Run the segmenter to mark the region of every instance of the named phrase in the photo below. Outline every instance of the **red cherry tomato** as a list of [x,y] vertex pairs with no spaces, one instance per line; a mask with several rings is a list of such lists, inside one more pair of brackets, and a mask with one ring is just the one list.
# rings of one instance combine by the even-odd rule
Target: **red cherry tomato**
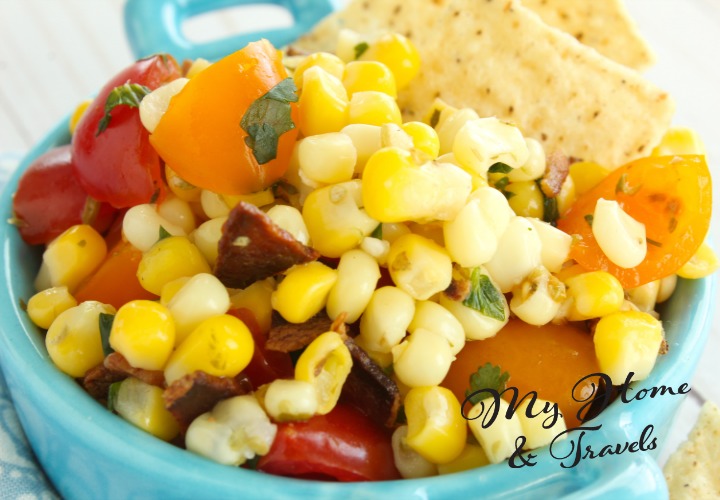
[[74,171],[69,145],[52,149],[35,160],[22,176],[13,200],[13,209],[19,231],[24,241],[29,244],[46,244],[74,224],[89,223],[100,232],[104,232],[112,222],[117,211],[106,203],[98,203],[93,207],[93,202],[79,184]]
[[401,478],[394,463],[390,434],[353,408],[338,404],[328,415],[316,415],[304,422],[293,422],[279,423],[276,438],[269,452],[258,461],[258,469],[268,473],[286,476],[317,479],[333,479],[344,482],[389,480]]
[[127,83],[142,85],[152,90],[181,76],[180,68],[171,56],[157,55],[139,61],[122,71],[106,84],[78,123],[72,142],[72,154],[77,175],[83,188],[97,200],[105,201],[118,208],[127,207],[149,202],[156,193],[164,194],[164,186],[161,174],[161,159],[149,142],[149,135],[140,120],[138,108],[123,104],[115,106],[110,112],[110,120],[105,129],[100,131],[100,123],[105,114],[105,107],[108,96],[114,89]]

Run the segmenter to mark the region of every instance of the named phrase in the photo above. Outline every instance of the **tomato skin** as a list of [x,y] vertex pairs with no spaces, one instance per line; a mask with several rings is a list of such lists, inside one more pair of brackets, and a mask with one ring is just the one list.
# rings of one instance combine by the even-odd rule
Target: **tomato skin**
[[306,478],[329,478],[344,482],[400,479],[394,461],[389,432],[377,426],[366,417],[353,408],[339,404],[327,415],[316,415],[304,422],[279,423],[276,438],[268,454],[259,459],[258,470],[278,475]]
[[[704,156],[685,155],[681,156],[648,157],[634,161],[614,171],[592,189],[579,197],[570,209],[558,221],[558,227],[569,234],[578,235],[571,248],[570,257],[587,270],[605,270],[617,277],[625,289],[632,288],[673,274],[692,257],[704,240],[709,228],[712,206],[712,191],[710,174]],[[647,255],[644,261],[634,268],[624,269],[611,262],[600,249],[585,217],[594,213],[595,205],[599,198],[617,201],[626,213],[645,225],[648,240]]]
[[99,124],[104,115],[107,97],[114,88],[129,82],[144,85],[152,90],[181,76],[180,68],[172,57],[158,55],[140,60],[120,72],[104,86],[78,123],[72,142],[72,153],[77,175],[83,188],[97,200],[105,201],[118,208],[127,207],[149,202],[158,189],[164,193],[160,158],[148,141],[149,135],[140,121],[138,109],[125,105],[118,105],[110,112],[111,118],[106,129],[98,135]]
[[[20,221],[18,228],[22,238],[27,244],[46,244],[71,226],[83,223],[83,213],[89,197],[80,185],[75,175],[70,145],[54,148],[39,157],[30,165],[21,178],[13,200],[13,212]],[[95,229],[102,233],[110,226],[117,211],[106,203],[101,203],[94,220],[89,221]]]

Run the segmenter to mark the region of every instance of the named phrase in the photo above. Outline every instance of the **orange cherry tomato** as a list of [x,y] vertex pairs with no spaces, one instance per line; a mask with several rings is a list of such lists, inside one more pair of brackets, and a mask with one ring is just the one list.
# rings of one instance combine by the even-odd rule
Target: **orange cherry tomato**
[[[573,390],[576,384],[586,376],[600,371],[597,363],[591,334],[570,325],[561,326],[550,324],[540,327],[529,325],[513,318],[496,336],[484,340],[468,342],[452,364],[449,372],[442,384],[451,390],[462,403],[466,397],[465,391],[470,388],[469,377],[488,362],[499,367],[510,375],[506,386],[518,388],[518,400],[534,390],[540,399],[557,403],[569,429],[581,425],[576,415],[587,402],[577,402],[573,397]],[[575,391],[575,396],[580,400],[592,394],[591,382],[598,383],[598,378],[585,380]],[[512,396],[508,391],[502,397],[509,402]]]
[[[558,222],[558,227],[567,233],[577,235],[571,248],[570,257],[589,270],[605,270],[617,277],[625,289],[636,287],[672,274],[691,258],[704,240],[710,224],[712,196],[711,178],[704,156],[686,155],[680,156],[648,157],[634,161],[612,172],[600,183],[577,199],[575,203]],[[626,213],[645,225],[648,244],[647,256],[643,262],[634,268],[621,268],[610,261],[597,244],[586,216],[594,214],[596,202],[601,198],[617,201]]]
[[[233,195],[246,194],[264,189],[280,178],[286,172],[298,131],[294,128],[280,135],[275,159],[260,165],[245,140],[249,136],[240,125],[243,117],[250,106],[288,76],[278,51],[266,40],[253,43],[213,64],[192,78],[181,91],[171,99],[169,106],[150,138],[150,142],[171,169],[184,180],[196,186],[219,193]],[[291,120],[297,124],[298,114],[296,103],[291,103]]]

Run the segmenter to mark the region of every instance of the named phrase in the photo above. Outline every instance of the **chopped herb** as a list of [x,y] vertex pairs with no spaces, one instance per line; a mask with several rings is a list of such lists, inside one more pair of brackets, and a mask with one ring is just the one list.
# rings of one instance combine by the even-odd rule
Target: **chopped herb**
[[293,195],[298,193],[297,188],[291,184],[283,180],[279,180],[271,186],[272,192],[274,197],[285,197],[282,195]]
[[587,222],[590,227],[592,227],[593,223],[594,217],[592,214],[588,214],[584,216],[585,221]]
[[123,85],[114,88],[108,95],[104,108],[105,112],[103,118],[100,120],[96,134],[97,136],[104,132],[111,120],[111,112],[116,106],[125,105],[137,108],[144,97],[152,92],[148,87],[138,84],[128,82]]
[[160,241],[164,239],[172,236],[161,224],[159,227],[159,237],[158,241]]
[[366,42],[361,42],[354,46],[355,60],[359,59],[368,49],[370,45]]
[[431,116],[429,125],[433,128],[435,128],[439,122],[440,116],[441,116],[441,112],[439,109],[435,108]]
[[638,192],[642,185],[639,185],[631,188],[627,180],[627,174],[623,173],[618,180],[617,185],[616,183],[615,193],[619,193],[621,192],[625,194],[632,195]]
[[481,268],[474,268],[470,276],[471,286],[470,291],[467,296],[463,301],[464,305],[473,309],[488,317],[501,321],[505,321],[505,312],[503,296],[499,290],[495,287],[488,276],[482,272]]
[[501,368],[488,362],[482,366],[474,373],[469,377],[470,388],[466,390],[466,398],[474,405],[486,398],[492,395],[484,389],[490,389],[500,393],[506,388],[506,384],[510,376],[508,372],[503,372]]
[[382,239],[383,235],[382,227],[382,223],[380,223],[372,232],[370,236],[374,238],[381,239]]
[[502,191],[506,188],[510,181],[509,177],[505,176],[499,179],[499,180],[495,182],[494,187],[499,190]]
[[660,247],[664,246],[659,242],[655,240],[648,238],[646,238],[647,243],[650,245],[657,246],[655,247]]
[[251,104],[244,115],[240,124],[242,128],[248,135],[245,139],[246,144],[251,148],[258,164],[263,165],[276,158],[279,138],[284,133],[295,128],[295,124],[292,120],[290,102],[298,102],[297,89],[292,78],[286,78],[280,82],[266,93]]
[[110,347],[109,338],[115,316],[113,314],[99,313],[99,327],[102,344],[103,351],[106,356],[110,354],[115,351]]
[[251,470],[257,470],[258,464],[260,460],[261,456],[260,455],[256,455],[252,457],[254,458],[249,459],[244,463],[244,467]]
[[501,162],[498,162],[489,167],[488,172],[489,173],[500,173],[505,174],[510,173],[513,169],[513,168],[506,164]]
[[107,407],[109,411],[114,412],[120,388],[122,381],[118,381],[111,384],[108,390]]
[[543,221],[549,223],[554,226],[556,226],[559,215],[558,205],[556,197],[547,197],[543,192]]

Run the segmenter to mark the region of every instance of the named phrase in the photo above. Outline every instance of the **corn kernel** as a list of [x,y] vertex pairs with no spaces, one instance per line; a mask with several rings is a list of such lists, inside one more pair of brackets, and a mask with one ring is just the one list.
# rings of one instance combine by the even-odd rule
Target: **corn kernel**
[[201,196],[201,189],[189,183],[177,175],[167,164],[165,167],[165,175],[168,186],[174,195],[183,200],[189,202],[196,202],[200,200]]
[[672,295],[675,289],[677,282],[677,274],[672,274],[661,279],[660,282],[656,302],[661,303],[669,299]]
[[275,199],[272,188],[267,188],[267,189],[243,195],[229,195],[225,194],[221,195],[226,205],[231,208],[235,207],[241,201],[254,205],[257,207],[263,207],[271,204],[275,202]]
[[209,265],[197,247],[190,242],[186,237],[174,236],[160,240],[147,252],[143,256],[138,267],[137,276],[142,287],[153,294],[160,295],[163,286],[167,283],[181,277],[194,275],[200,273],[211,273]]
[[[567,429],[564,416],[558,413],[558,418],[553,422],[554,413],[553,406],[557,407],[556,403],[551,402],[540,399],[536,399],[530,400],[526,399],[517,407],[516,414],[520,421],[523,433],[526,439],[524,449],[533,449],[548,445],[557,437],[559,437],[558,441],[566,438],[567,434],[563,434]],[[531,402],[533,403],[533,410],[528,416],[528,408]],[[536,416],[532,414],[538,411],[544,411]]]
[[415,121],[416,122],[406,122],[401,126],[402,130],[408,134],[412,139],[413,147],[427,154],[430,159],[435,159],[438,157],[440,148],[440,143],[438,135],[435,129],[424,123]]
[[348,122],[349,101],[347,93],[340,80],[318,66],[314,66],[305,71],[303,89],[298,101],[299,113],[299,129],[303,136],[307,137],[313,135],[340,131]]
[[87,109],[92,102],[93,101],[89,99],[81,102],[77,105],[71,116],[69,123],[69,130],[71,135],[74,134],[77,125],[80,120],[84,115]]
[[378,61],[386,65],[393,73],[398,90],[405,88],[415,77],[418,73],[420,68],[420,58],[419,53],[411,41],[400,34],[393,33],[384,35],[373,42],[365,52],[361,55],[360,59],[365,60]]
[[672,127],[664,135],[659,145],[654,148],[651,154],[653,156],[680,155],[688,154],[693,155],[706,155],[706,150],[705,145],[700,137],[694,130],[684,127]]
[[446,250],[432,241],[416,234],[409,234],[399,238],[391,245],[387,260],[388,269],[395,284],[417,300],[426,300],[434,294],[446,289],[452,280],[452,262]]
[[404,479],[410,479],[434,476],[438,474],[438,466],[427,460],[408,445],[407,441],[408,425],[402,425],[395,430],[392,435],[391,444],[393,452],[394,463],[400,474]]
[[131,207],[124,215],[122,231],[124,236],[131,245],[142,252],[147,252],[160,238],[161,228],[166,232],[174,236],[184,236],[187,234],[183,228],[169,221],[159,214],[155,205],[149,204],[142,204]]
[[227,217],[230,211],[230,208],[222,195],[206,189],[203,189],[201,193],[200,200],[203,211],[207,218],[212,219],[222,217]]
[[539,326],[545,325],[555,318],[566,298],[565,285],[559,280],[550,274],[548,270],[541,266],[537,268],[532,272],[518,285],[513,290],[513,295],[509,305],[512,312],[522,320],[529,324]]
[[190,277],[185,276],[169,282],[164,285],[161,291],[160,300],[160,304],[167,307],[168,304],[172,299],[180,290],[190,279]]
[[252,311],[255,318],[261,331],[265,333],[271,329],[272,313],[271,297],[275,287],[275,281],[272,277],[264,280],[257,281],[244,289],[235,291],[230,298],[233,309],[237,309],[244,308]]
[[432,105],[422,118],[422,122],[427,124],[434,128],[451,115],[455,113],[458,110],[437,96],[433,101]]
[[311,185],[333,184],[348,181],[352,178],[357,160],[357,152],[351,138],[345,134],[337,132],[333,133],[320,134],[302,139],[298,145],[299,174],[306,184]]
[[295,367],[295,376],[297,380],[309,382],[314,386],[318,399],[317,414],[327,414],[334,408],[339,398],[342,388],[352,367],[352,359],[348,348],[339,334],[335,332],[329,331],[324,333],[311,342],[299,358]]
[[550,224],[534,218],[528,219],[536,231],[541,241],[541,264],[551,272],[559,272],[569,256],[570,249],[572,242],[572,237],[568,234],[558,229]]
[[647,246],[645,225],[634,219],[621,208],[617,201],[600,198],[597,202],[594,211],[592,222],[592,232],[598,245],[611,262],[622,268],[631,268],[640,264],[647,254]]
[[468,442],[459,456],[451,462],[444,464],[440,464],[438,467],[438,473],[441,475],[449,474],[459,472],[485,466],[491,464],[486,454],[483,450],[481,446],[469,443]]
[[338,79],[342,79],[345,69],[345,63],[337,56],[327,52],[315,52],[305,57],[296,67],[293,74],[293,79],[298,90],[302,90],[304,83],[304,74],[309,68],[316,67],[320,67],[329,74]]
[[597,360],[602,372],[608,374],[616,385],[624,382],[629,372],[634,372],[633,381],[642,380],[649,375],[656,361],[663,338],[663,330],[661,322],[649,314],[637,311],[621,311],[602,317],[596,326],[593,338]]
[[277,422],[290,421],[305,420],[316,414],[318,407],[318,397],[314,386],[309,382],[302,380],[288,380],[276,379],[267,385],[263,400],[264,407],[269,415]]
[[360,320],[360,334],[359,338],[368,349],[382,353],[389,353],[393,347],[400,343],[405,335],[414,315],[415,305],[413,298],[401,289],[389,285],[375,290],[367,307]]
[[27,304],[27,313],[33,323],[39,327],[47,330],[60,313],[78,305],[76,300],[69,292],[66,286],[47,288],[37,293],[30,298]]
[[578,321],[605,316],[618,311],[624,300],[624,291],[619,281],[612,275],[604,271],[592,271],[569,278],[565,281],[567,288],[567,296],[573,301],[569,316],[570,321]]
[[169,441],[179,434],[179,424],[165,406],[162,388],[148,384],[138,379],[131,377],[121,381],[113,403],[113,409],[123,418],[137,427],[165,441]]
[[384,93],[393,98],[397,98],[397,91],[393,74],[385,64],[375,61],[351,61],[346,66],[342,81],[350,97],[356,92],[369,91],[376,91]]
[[569,175],[572,179],[575,186],[576,194],[579,196],[589,191],[609,174],[610,170],[599,164],[592,162],[587,162],[583,161],[572,163],[569,168]]
[[40,273],[46,273],[49,285],[53,287],[60,286],[66,286],[70,293],[74,292],[78,285],[100,265],[106,256],[107,248],[105,241],[101,235],[89,225],[82,224],[73,226],[69,228],[48,244],[44,252]]
[[410,387],[416,387],[435,386],[440,384],[448,373],[451,364],[454,359],[449,343],[442,335],[419,327],[403,341],[399,344],[392,348],[394,374],[401,382]]
[[168,196],[157,208],[157,213],[165,220],[179,227],[183,230],[183,234],[190,234],[195,228],[195,215],[189,203],[176,196]]
[[303,323],[319,312],[325,307],[330,291],[337,279],[337,271],[319,262],[315,261],[296,266],[287,271],[286,275],[272,294],[271,301],[273,309],[279,312],[284,319],[292,323]]
[[405,408],[408,424],[407,444],[427,460],[435,464],[447,463],[457,458],[465,446],[467,435],[467,424],[461,413],[460,403],[448,388],[436,387],[417,387],[410,390],[405,398]]
[[202,58],[197,58],[193,60],[186,74],[186,78],[191,79],[210,66],[211,62],[206,59]]
[[386,263],[390,248],[390,244],[387,240],[370,237],[364,237],[359,248],[365,252],[378,262],[377,263],[384,266]]
[[546,167],[546,157],[544,149],[540,142],[531,138],[525,138],[525,142],[527,147],[529,156],[527,160],[522,166],[515,168],[507,174],[510,181],[515,182],[529,181],[539,179],[545,173]]
[[444,155],[453,152],[455,139],[458,133],[468,122],[479,119],[479,115],[473,110],[469,108],[465,108],[458,110],[451,110],[450,112],[442,111],[439,122],[435,127],[440,141],[440,155]]
[[222,236],[222,228],[227,220],[227,216],[208,220],[202,223],[192,234],[192,240],[208,263],[213,267],[216,263],[218,255],[218,245],[219,241]]
[[544,210],[543,206],[544,202],[543,194],[535,181],[523,181],[521,182],[512,182],[504,188],[505,191],[512,194],[508,201],[509,205],[516,215],[541,219],[543,218]]
[[501,162],[513,168],[518,168],[524,165],[529,157],[528,147],[519,129],[494,117],[482,118],[467,121],[458,131],[453,142],[452,151],[459,162],[463,167],[484,177],[487,175],[487,169],[497,162]]
[[708,244],[704,242],[690,259],[681,268],[677,270],[677,275],[682,278],[691,279],[699,279],[708,276],[716,271],[720,268],[720,261],[714,251]]
[[562,185],[559,194],[555,198],[557,202],[557,206],[558,212],[561,216],[567,212],[575,201],[577,196],[575,186],[572,177],[568,175]]
[[208,318],[226,313],[231,305],[227,289],[214,275],[206,273],[199,273],[189,278],[168,303],[167,307],[175,322],[176,332],[175,345],[179,345],[198,325]]
[[275,205],[266,212],[274,223],[292,235],[296,240],[305,245],[310,245],[310,239],[309,234],[301,213],[297,208],[287,205]]
[[365,43],[364,36],[352,30],[345,28],[339,30],[335,53],[341,60],[347,63],[354,61],[358,58],[358,51],[357,47],[362,44]]
[[349,136],[356,150],[357,158],[355,170],[355,174],[361,175],[368,160],[372,155],[381,148],[381,129],[378,125],[358,124],[351,124],[344,127],[341,132]]
[[346,313],[345,322],[349,324],[357,321],[369,302],[381,275],[377,261],[362,250],[355,249],[344,253],[340,259],[337,269],[337,281],[329,293],[327,305],[327,314],[332,319],[336,319],[342,312]]
[[148,132],[152,134],[168,108],[171,99],[182,90],[189,80],[186,78],[181,77],[164,84],[158,87],[147,95],[140,101],[139,110],[139,117],[143,125]]
[[348,122],[352,124],[365,124],[382,126],[387,123],[393,123],[399,125],[402,123],[401,113],[397,103],[394,98],[385,93],[374,91],[361,91],[353,94],[350,98],[348,116]]
[[542,244],[538,233],[528,219],[519,216],[511,219],[505,231],[499,241],[497,249],[491,260],[484,264],[489,274],[498,284],[503,293],[509,292],[515,285],[519,283],[534,269],[540,265]]
[[412,321],[408,327],[408,331],[412,334],[419,329],[423,329],[431,331],[445,338],[449,344],[452,355],[457,355],[465,344],[465,333],[459,321],[445,308],[436,302],[426,301],[418,301],[415,306],[415,312]]
[[88,370],[102,363],[104,356],[100,332],[99,319],[100,314],[114,314],[115,310],[112,306],[93,301],[86,301],[79,305],[68,309],[58,315],[49,328],[45,338],[45,344],[49,355],[54,364],[63,372],[75,378],[83,377]]
[[[471,408],[467,415],[470,429],[486,454],[491,463],[498,463],[511,456],[516,451],[516,439],[523,435],[522,427],[517,413],[513,413],[511,418],[505,418],[509,405],[501,398],[494,400],[488,398],[481,401]],[[493,421],[492,416],[494,405],[498,405],[496,417]]]
[[656,303],[660,286],[660,280],[655,280],[634,288],[626,290],[626,295],[629,301],[639,310],[645,312],[650,313],[654,310]]
[[145,300],[133,300],[123,305],[118,311],[113,322],[109,340],[111,347],[125,357],[132,367],[150,370],[161,370],[165,365],[175,345],[175,324],[168,308],[156,302]]
[[209,318],[202,322],[177,348],[171,355],[164,369],[165,379],[168,384],[186,375],[199,370],[212,375],[224,377],[234,377],[244,369],[250,362],[254,349],[254,343],[252,335],[244,323],[236,317],[228,315],[222,315]]

